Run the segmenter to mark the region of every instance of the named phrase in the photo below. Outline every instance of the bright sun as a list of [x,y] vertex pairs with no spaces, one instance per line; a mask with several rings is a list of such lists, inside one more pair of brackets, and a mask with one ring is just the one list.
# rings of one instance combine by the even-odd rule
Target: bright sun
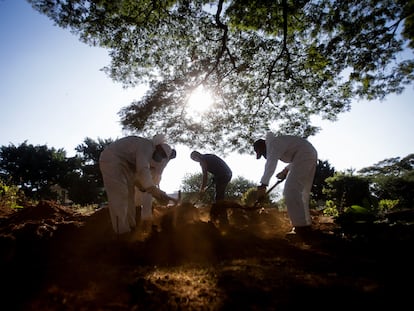
[[196,119],[201,117],[203,113],[205,113],[211,106],[213,102],[213,98],[210,92],[202,87],[203,86],[199,86],[193,91],[189,97],[187,105],[187,111],[188,115]]

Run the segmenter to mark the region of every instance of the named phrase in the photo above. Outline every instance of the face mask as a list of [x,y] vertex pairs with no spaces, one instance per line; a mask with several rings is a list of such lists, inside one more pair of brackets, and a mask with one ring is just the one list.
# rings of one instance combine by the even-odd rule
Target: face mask
[[165,158],[156,150],[155,150],[152,156],[152,158],[154,161],[159,163],[160,162]]
[[157,162],[161,162],[162,160],[167,158],[167,156],[165,152],[161,146],[159,145],[157,145],[155,150],[152,156],[152,159]]

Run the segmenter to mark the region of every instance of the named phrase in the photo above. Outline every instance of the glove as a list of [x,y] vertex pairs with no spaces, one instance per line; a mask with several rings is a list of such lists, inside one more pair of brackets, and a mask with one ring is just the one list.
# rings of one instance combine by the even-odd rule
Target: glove
[[175,200],[175,199],[169,197],[166,193],[155,186],[152,186],[145,191],[149,193],[156,198],[159,203],[163,205],[167,205],[170,200],[176,201]]
[[257,200],[260,200],[264,198],[266,194],[266,187],[268,186],[264,185],[261,185],[257,187]]
[[279,180],[285,180],[289,171],[289,167],[291,165],[286,166],[283,170],[279,172],[276,176]]
[[283,180],[286,179],[287,175],[287,171],[285,174],[285,171],[283,171],[279,172],[276,176],[279,180]]

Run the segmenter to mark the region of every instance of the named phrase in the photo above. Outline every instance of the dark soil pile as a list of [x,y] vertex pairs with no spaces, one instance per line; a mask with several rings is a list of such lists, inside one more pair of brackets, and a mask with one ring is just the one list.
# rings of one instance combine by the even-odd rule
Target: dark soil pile
[[130,234],[119,236],[113,233],[107,208],[84,213],[49,202],[41,202],[35,206],[29,206],[15,212],[3,211],[0,220],[0,270],[2,282],[0,310],[245,310],[296,310],[302,307],[318,310],[381,309],[389,307],[395,310],[412,304],[413,256],[413,225],[383,224],[361,228],[355,235],[344,231],[329,219],[314,213],[313,218],[317,234],[306,240],[284,234],[291,229],[286,214],[272,209],[250,210],[228,207],[230,225],[222,229],[209,221],[209,208],[196,208],[183,205],[175,208],[157,207],[154,212],[157,226],[149,230],[139,229]]

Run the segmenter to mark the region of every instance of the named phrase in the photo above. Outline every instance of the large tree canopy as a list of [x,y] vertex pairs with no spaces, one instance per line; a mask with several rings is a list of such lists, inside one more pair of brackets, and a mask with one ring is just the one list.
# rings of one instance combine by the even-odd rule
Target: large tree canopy
[[[307,137],[316,133],[318,129],[312,122],[315,116],[334,121],[339,113],[349,110],[352,99],[383,99],[388,93],[400,93],[414,79],[414,62],[411,52],[409,57],[400,57],[401,52],[409,46],[413,49],[414,0],[299,0],[235,0],[231,1],[183,0],[155,1],[151,0],[28,0],[35,9],[47,15],[61,27],[69,28],[87,44],[108,48],[112,61],[105,69],[113,80],[123,83],[126,87],[144,84],[149,88],[145,97],[120,110],[121,121],[125,129],[152,135],[158,132],[165,132],[172,142],[200,148],[208,146],[222,151],[251,150],[250,143],[269,130]],[[186,110],[190,93],[200,85],[211,91],[215,102],[200,120]]]

